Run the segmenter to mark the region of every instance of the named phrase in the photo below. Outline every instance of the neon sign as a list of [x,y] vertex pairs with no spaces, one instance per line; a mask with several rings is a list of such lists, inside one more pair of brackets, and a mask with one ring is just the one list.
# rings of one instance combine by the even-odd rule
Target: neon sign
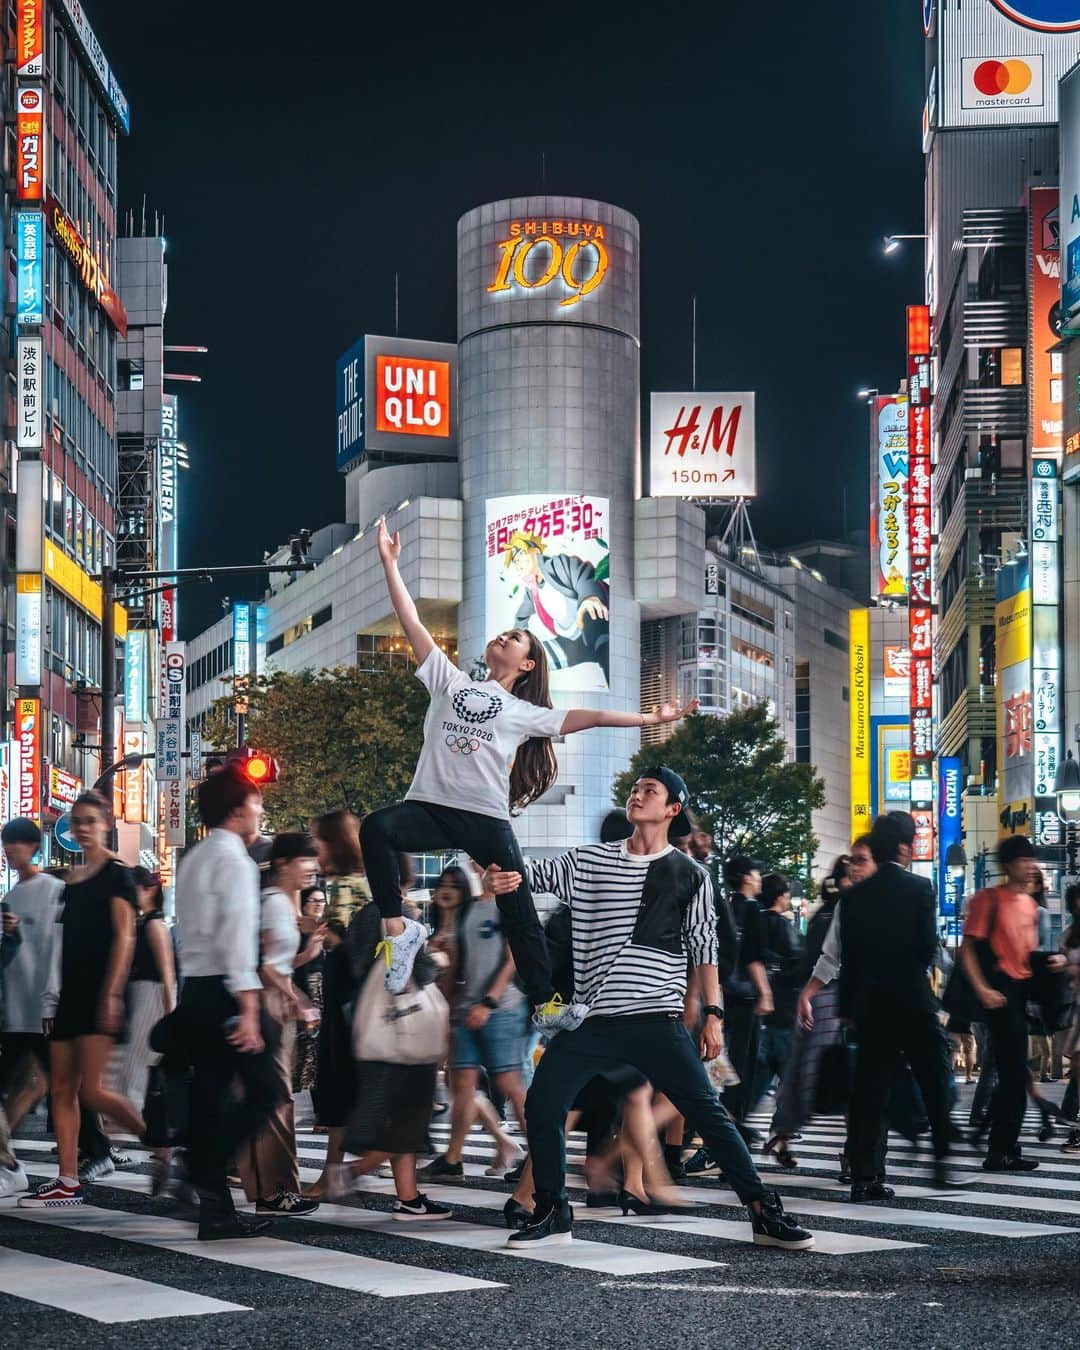
[[508,238],[498,243],[501,256],[492,282],[486,289],[489,294],[509,292],[516,288],[528,291],[542,290],[559,278],[568,293],[558,302],[560,309],[573,306],[598,289],[606,276],[610,262],[604,225],[572,220],[527,220],[510,222]]

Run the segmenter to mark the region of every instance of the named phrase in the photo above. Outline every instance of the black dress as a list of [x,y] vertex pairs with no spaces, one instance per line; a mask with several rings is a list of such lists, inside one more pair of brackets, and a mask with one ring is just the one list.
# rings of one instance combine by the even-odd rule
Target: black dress
[[99,1023],[101,999],[114,938],[111,904],[113,897],[124,899],[137,912],[136,891],[129,869],[115,859],[111,859],[91,877],[66,885],[61,898],[62,912],[58,922],[62,924],[61,988],[52,1034],[54,1040],[71,1040],[82,1036],[103,1034]]

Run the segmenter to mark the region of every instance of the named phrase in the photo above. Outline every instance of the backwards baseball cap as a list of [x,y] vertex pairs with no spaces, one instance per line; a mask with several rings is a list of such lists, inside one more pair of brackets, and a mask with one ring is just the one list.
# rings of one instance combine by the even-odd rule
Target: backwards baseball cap
[[29,818],[17,817],[7,822],[0,831],[0,844],[25,844],[39,847],[41,843],[41,833],[37,825]]
[[691,834],[694,829],[685,809],[689,801],[689,792],[683,779],[673,770],[661,765],[656,765],[645,769],[638,775],[638,779],[647,778],[661,782],[670,794],[679,804],[681,809],[669,825],[669,838],[680,838]]

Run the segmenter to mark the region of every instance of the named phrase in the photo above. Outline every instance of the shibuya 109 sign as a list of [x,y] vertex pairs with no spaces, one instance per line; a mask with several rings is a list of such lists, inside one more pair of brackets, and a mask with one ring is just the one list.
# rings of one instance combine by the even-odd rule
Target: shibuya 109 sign
[[651,397],[650,458],[650,497],[672,496],[690,498],[728,498],[753,497],[756,491],[755,393],[700,394],[696,393],[654,393]]
[[555,306],[561,310],[575,306],[601,287],[607,275],[610,263],[605,226],[599,223],[568,219],[532,219],[510,222],[507,231],[508,237],[498,242],[499,258],[487,293],[497,295],[551,290],[558,298]]

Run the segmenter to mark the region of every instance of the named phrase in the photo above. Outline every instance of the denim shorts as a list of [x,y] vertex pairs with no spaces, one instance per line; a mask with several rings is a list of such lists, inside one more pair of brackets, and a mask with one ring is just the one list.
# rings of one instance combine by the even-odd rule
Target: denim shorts
[[513,1071],[521,1072],[524,1065],[527,1037],[527,1002],[514,1009],[493,1011],[484,1026],[474,1031],[463,1025],[464,1010],[453,1026],[451,1052],[451,1067],[457,1069],[484,1069],[491,1074]]

